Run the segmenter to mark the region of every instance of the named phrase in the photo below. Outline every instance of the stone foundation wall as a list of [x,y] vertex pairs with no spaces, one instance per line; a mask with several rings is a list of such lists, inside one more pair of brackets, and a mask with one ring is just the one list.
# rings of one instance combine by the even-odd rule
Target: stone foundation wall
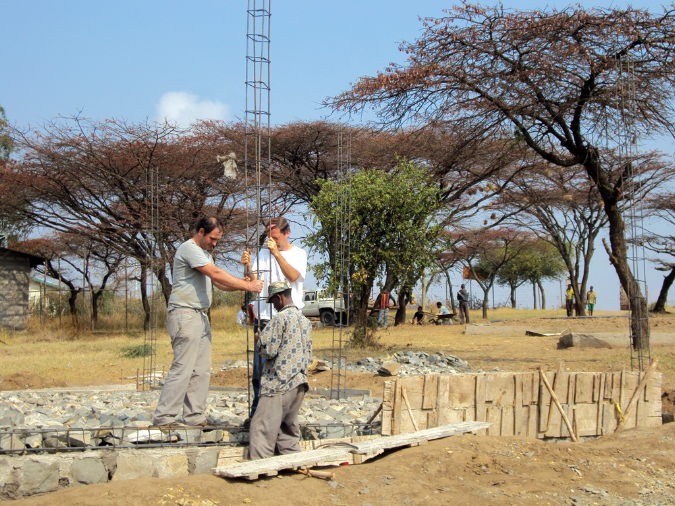
[[6,456],[0,457],[0,500],[19,499],[38,494],[49,493],[70,487],[145,477],[170,478],[198,474],[211,474],[211,470],[217,466],[218,454],[223,446],[152,450],[138,450],[130,449],[94,451],[48,455]]

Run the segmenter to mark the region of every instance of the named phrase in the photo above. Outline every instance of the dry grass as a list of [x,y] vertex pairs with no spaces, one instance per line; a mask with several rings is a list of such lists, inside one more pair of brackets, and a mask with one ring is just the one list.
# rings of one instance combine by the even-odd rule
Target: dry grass
[[[583,349],[556,350],[557,337],[526,337],[523,330],[525,323],[517,320],[563,316],[564,310],[537,311],[502,308],[489,313],[490,319],[509,321],[498,324],[502,330],[499,335],[466,335],[463,326],[406,325],[379,331],[378,336],[382,349],[378,351],[346,349],[349,361],[368,356],[387,356],[401,350],[443,351],[457,356],[469,362],[473,369],[513,371],[533,370],[542,365],[553,368],[562,360],[570,370],[589,371],[619,370],[625,366],[630,367],[629,351],[612,349],[589,350]],[[128,336],[121,333],[75,333],[68,329],[49,328],[37,331],[33,322],[26,333],[11,334],[7,332],[0,334],[0,362],[0,376],[27,369],[46,378],[64,381],[70,385],[84,385],[131,382],[123,376],[135,376],[137,369],[143,368],[143,358],[126,358],[121,355],[125,348],[144,344],[143,334]],[[222,307],[212,310],[213,357],[214,367],[229,359],[245,359],[247,333],[235,324],[237,307]],[[313,331],[314,356],[330,358],[333,340],[348,339],[346,328],[340,337],[339,329],[327,328]],[[619,318],[590,320],[547,320],[551,326],[560,325],[588,329],[591,322],[600,330],[627,327],[627,319]],[[660,359],[665,384],[675,386],[675,354],[671,348],[661,347],[653,350],[652,355]],[[170,342],[162,323],[158,330],[156,361],[159,367],[168,369],[172,358]],[[658,315],[659,332],[669,332],[675,330],[675,317]],[[472,322],[481,324],[480,311],[471,311]]]

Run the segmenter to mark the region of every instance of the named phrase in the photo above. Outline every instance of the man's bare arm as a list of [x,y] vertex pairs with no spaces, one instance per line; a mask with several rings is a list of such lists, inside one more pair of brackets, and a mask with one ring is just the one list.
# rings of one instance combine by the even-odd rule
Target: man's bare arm
[[209,277],[217,288],[227,291],[234,291],[238,290],[261,293],[263,284],[262,281],[256,280],[252,280],[238,278],[230,274],[224,270],[215,266],[212,262],[204,266],[195,268],[199,271]]
[[271,254],[276,260],[284,276],[288,281],[292,283],[296,281],[300,276],[300,272],[296,269],[290,265],[280,252],[276,243],[273,239],[269,238],[267,244]]

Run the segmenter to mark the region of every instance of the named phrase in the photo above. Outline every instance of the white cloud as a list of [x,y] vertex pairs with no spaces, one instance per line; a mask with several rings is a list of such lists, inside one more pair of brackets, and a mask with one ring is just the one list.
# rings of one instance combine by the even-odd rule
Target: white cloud
[[158,120],[163,122],[165,119],[183,128],[187,127],[196,120],[204,120],[209,119],[220,120],[224,120],[228,119],[230,111],[229,106],[218,101],[200,100],[200,97],[191,93],[182,91],[176,92],[166,92],[161,98],[156,107]]

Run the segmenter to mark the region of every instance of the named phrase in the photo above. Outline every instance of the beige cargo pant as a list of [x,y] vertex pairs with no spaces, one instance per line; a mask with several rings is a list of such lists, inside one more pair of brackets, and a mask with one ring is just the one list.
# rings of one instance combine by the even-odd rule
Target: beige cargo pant
[[182,406],[184,422],[189,425],[196,425],[205,420],[204,412],[209,387],[211,364],[211,333],[208,318],[205,312],[186,308],[176,308],[168,313],[166,325],[171,341],[174,357],[161,392],[160,398],[153,418],[156,425],[164,425],[175,422]]
[[305,383],[288,392],[272,396],[261,396],[256,410],[251,422],[249,438],[249,459],[254,460],[273,456],[276,450],[280,455],[302,451],[299,444],[300,436],[299,421],[298,414],[308,385]]

